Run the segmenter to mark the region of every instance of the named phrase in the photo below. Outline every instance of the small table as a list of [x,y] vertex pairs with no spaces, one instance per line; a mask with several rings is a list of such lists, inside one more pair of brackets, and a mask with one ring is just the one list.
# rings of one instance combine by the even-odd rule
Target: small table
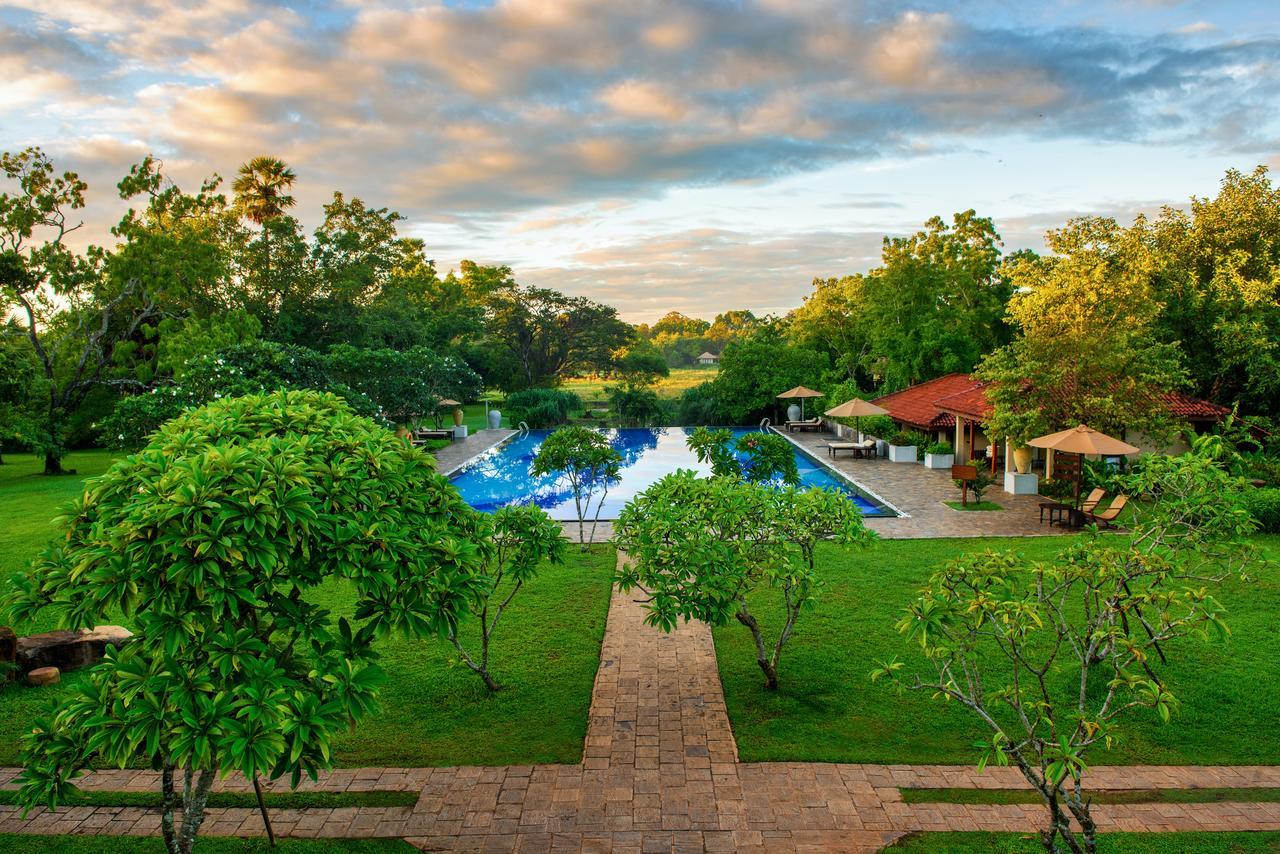
[[1041,501],[1041,524],[1044,525],[1044,511],[1048,510],[1048,522],[1051,526],[1056,524],[1064,525],[1068,528],[1079,528],[1078,520],[1083,522],[1084,514],[1068,504],[1055,501]]

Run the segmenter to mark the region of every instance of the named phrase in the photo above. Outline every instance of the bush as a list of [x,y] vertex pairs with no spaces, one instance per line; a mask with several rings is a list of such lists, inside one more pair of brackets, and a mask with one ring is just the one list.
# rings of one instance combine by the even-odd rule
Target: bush
[[924,449],[924,453],[935,455],[950,455],[954,454],[954,447],[948,442],[944,441],[929,443]]
[[[886,415],[863,417],[858,420],[862,434],[882,439],[890,436],[897,432],[897,428],[892,418]],[[842,419],[847,423],[852,423],[855,419]]]
[[664,422],[666,413],[660,400],[655,392],[649,388],[624,386],[607,388],[607,394],[619,425],[624,426],[659,426]]
[[516,424],[523,421],[531,428],[537,429],[557,426],[567,423],[574,413],[582,409],[581,399],[574,393],[558,389],[538,388],[525,390],[513,393],[506,398],[505,404],[511,423]]
[[1266,533],[1280,533],[1280,488],[1259,488],[1245,491],[1244,495],[1245,503],[1251,515],[1258,525],[1261,532]]
[[1072,480],[1047,478],[1040,483],[1039,493],[1048,498],[1061,501],[1074,496],[1075,486]]
[[1280,487],[1280,457],[1256,453],[1242,456],[1245,469],[1244,474],[1248,479],[1261,481],[1266,487]]
[[[984,460],[969,460],[968,465],[976,468],[976,478],[967,482],[967,491],[972,494],[975,503],[981,503],[984,493],[995,483],[996,478],[990,471],[988,462]],[[954,480],[955,485],[962,490],[962,496],[966,488],[964,481]]]
[[674,421],[681,426],[707,426],[727,423],[728,419],[722,416],[713,393],[712,383],[706,382],[686,389],[676,403]]
[[901,447],[914,446],[918,448],[928,444],[928,437],[917,431],[901,429],[892,434],[888,440],[889,444]]

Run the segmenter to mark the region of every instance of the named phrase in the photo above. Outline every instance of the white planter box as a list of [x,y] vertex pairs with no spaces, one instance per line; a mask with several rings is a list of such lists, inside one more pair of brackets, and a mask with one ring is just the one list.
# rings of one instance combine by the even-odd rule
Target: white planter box
[[930,469],[950,470],[954,463],[954,454],[938,454],[926,453],[924,461],[925,466]]
[[468,434],[468,427],[465,425],[458,425],[453,428],[453,431],[455,438],[460,439],[467,438]]
[[1012,471],[1004,473],[1004,491],[1009,494],[1020,495],[1038,495],[1038,475],[1032,473],[1022,474]]
[[913,463],[917,462],[917,446],[897,446],[889,443],[888,448],[888,455],[890,462],[899,463]]

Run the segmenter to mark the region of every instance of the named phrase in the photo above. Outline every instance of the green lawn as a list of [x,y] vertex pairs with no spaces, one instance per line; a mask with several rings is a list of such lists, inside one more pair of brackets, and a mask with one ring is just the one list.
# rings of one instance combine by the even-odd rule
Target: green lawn
[[[456,652],[444,641],[389,639],[380,644],[381,664],[390,677],[382,692],[382,711],[339,741],[335,759],[340,766],[410,766],[580,761],[592,688],[607,611],[614,553],[610,547],[596,547],[585,555],[574,547],[565,566],[547,567],[517,598],[494,637],[493,669],[504,690],[490,697],[477,677],[456,661]],[[11,455],[0,469],[0,517],[7,521],[0,531],[0,566],[7,574],[22,568],[54,532],[51,517],[78,490],[80,477],[47,478],[37,474],[31,456]],[[68,693],[82,676],[74,671],[58,687],[35,689],[14,683],[0,692],[0,766],[17,763],[19,737],[51,698]],[[68,462],[83,474],[101,473],[111,458],[104,451],[72,455]],[[346,584],[333,583],[316,595],[338,614],[351,611]],[[39,626],[17,626],[21,633],[57,627],[47,621]]]
[[[1280,803],[1280,788],[1226,788],[1206,787],[1187,789],[1120,790],[1091,790],[1089,795],[1094,803],[1107,804],[1185,803],[1192,804],[1227,802]],[[1042,796],[1034,789],[902,788],[903,801],[909,803],[1014,804],[1043,804]]]
[[[399,839],[282,839],[272,848],[265,839],[242,839],[202,836],[198,837],[195,848],[202,854],[309,854],[414,854],[419,850]],[[95,836],[0,834],[0,852],[41,852],[45,854],[164,854],[165,848],[160,837],[148,838]]]
[[[780,660],[778,693],[764,690],[749,633],[735,622],[715,630],[715,642],[730,715],[743,761],[793,760],[880,763],[972,763],[978,758],[972,743],[989,735],[959,706],[932,699],[927,692],[897,694],[883,684],[872,684],[867,675],[877,662],[896,656],[923,674],[924,661],[893,627],[904,607],[938,564],[961,552],[1010,547],[1033,556],[1048,557],[1067,544],[1062,539],[884,540],[861,552],[826,546],[820,558],[828,584],[815,611],[805,611]],[[1092,753],[1094,763],[1215,764],[1274,764],[1280,761],[1280,742],[1274,736],[1274,698],[1280,682],[1280,634],[1275,629],[1280,606],[1280,571],[1274,563],[1259,570],[1253,584],[1227,583],[1221,592],[1233,634],[1225,643],[1187,641],[1168,649],[1173,663],[1166,673],[1182,706],[1170,725],[1161,725],[1153,712],[1138,710],[1124,727],[1125,739],[1112,750]],[[755,614],[775,633],[777,618],[772,599],[763,596]],[[1280,536],[1259,538],[1272,559],[1280,558]]]
[[[1252,832],[1188,833],[1117,833],[1099,835],[1099,854],[1267,854],[1280,851],[1280,832]],[[920,854],[1032,854],[1045,851],[1035,836],[1013,833],[953,832],[917,834],[906,838],[884,850]]]

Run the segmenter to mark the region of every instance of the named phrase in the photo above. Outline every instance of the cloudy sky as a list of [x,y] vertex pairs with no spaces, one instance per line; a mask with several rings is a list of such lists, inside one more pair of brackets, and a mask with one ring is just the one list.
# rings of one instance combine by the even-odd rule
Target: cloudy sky
[[799,303],[812,278],[864,270],[876,263],[881,235],[912,230],[928,216],[972,207],[995,218],[1009,248],[1040,245],[1042,230],[1078,213],[1132,214],[1214,192],[1224,169],[1280,164],[1280,5],[1262,0],[1077,0],[891,3],[848,0],[656,2],[652,0],[508,0],[448,3],[209,0],[24,0],[0,5],[0,147],[39,145],[90,181],[89,229],[101,235],[114,217],[113,184],[143,154],[154,152],[179,181],[193,185],[212,171],[228,177],[254,154],[279,155],[298,173],[299,216],[314,226],[320,206],[336,188],[402,212],[444,270],[463,258],[513,265],[520,279],[616,304],[629,321],[650,320],[671,309],[706,316],[734,307],[779,312]]

